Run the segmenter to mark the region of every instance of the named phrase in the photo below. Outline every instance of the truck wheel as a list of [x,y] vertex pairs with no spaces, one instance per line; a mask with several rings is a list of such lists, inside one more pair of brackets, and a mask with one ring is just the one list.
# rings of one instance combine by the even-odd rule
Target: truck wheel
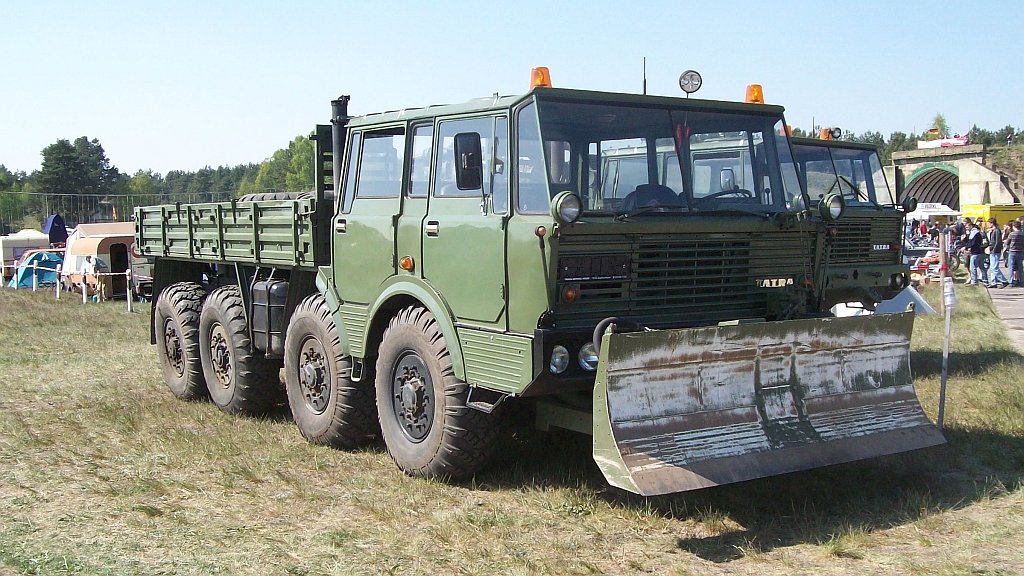
[[437,321],[431,313],[421,307],[409,307],[401,311],[393,318],[384,334],[376,366],[376,396],[382,434],[389,452],[401,470],[413,476],[442,476],[454,479],[466,478],[480,469],[490,455],[496,439],[496,413],[487,414],[466,407],[468,385],[455,377],[449,352]]
[[199,343],[199,333],[200,313],[206,293],[200,285],[193,283],[177,283],[169,286],[160,293],[156,304],[154,324],[157,331],[156,344],[165,381],[173,394],[180,399],[193,400],[205,397],[207,393],[200,360]]
[[343,351],[338,332],[322,295],[315,294],[305,298],[296,308],[289,323],[286,335],[284,364],[287,395],[293,418],[302,435],[311,443],[351,449],[366,443],[377,434],[376,410],[370,381],[355,382],[351,380],[351,360]]
[[253,352],[239,287],[233,285],[219,288],[210,293],[201,312],[199,326],[199,348],[203,372],[211,399],[222,411],[234,414],[261,414],[273,407],[280,398],[279,374],[280,364]]

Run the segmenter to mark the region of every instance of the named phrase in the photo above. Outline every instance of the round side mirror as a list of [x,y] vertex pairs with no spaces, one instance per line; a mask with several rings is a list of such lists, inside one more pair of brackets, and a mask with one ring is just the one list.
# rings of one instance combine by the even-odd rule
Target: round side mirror
[[912,196],[908,196],[903,199],[901,205],[904,212],[907,213],[914,212],[918,206],[918,202],[916,198]]

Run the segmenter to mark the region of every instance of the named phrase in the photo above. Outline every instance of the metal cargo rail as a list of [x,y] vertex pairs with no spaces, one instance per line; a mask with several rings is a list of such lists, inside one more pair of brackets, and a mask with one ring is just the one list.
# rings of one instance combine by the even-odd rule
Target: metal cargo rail
[[315,268],[318,257],[314,230],[316,198],[304,198],[291,200],[263,200],[251,202],[227,202],[183,205],[179,204],[141,207],[135,208],[136,248],[142,255],[198,261],[244,263],[258,266]]

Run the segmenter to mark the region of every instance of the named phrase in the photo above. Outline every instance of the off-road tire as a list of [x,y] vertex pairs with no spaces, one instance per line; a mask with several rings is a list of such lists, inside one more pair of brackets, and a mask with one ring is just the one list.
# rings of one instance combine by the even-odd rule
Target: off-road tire
[[280,365],[278,361],[266,359],[260,352],[253,352],[239,287],[232,285],[216,289],[208,295],[200,315],[199,330],[199,348],[202,367],[210,398],[222,411],[232,414],[256,415],[265,413],[279,403],[282,394],[279,378]]
[[455,376],[449,351],[439,325],[431,312],[417,306],[402,309],[390,322],[383,336],[376,365],[376,386],[377,406],[383,438],[390,454],[400,469],[412,476],[435,476],[455,480],[467,478],[482,468],[492,453],[497,436],[499,411],[488,414],[466,407],[469,386]]
[[183,400],[194,400],[208,397],[201,364],[199,346],[199,333],[200,315],[207,292],[197,283],[176,283],[165,288],[160,294],[155,305],[154,324],[156,335],[156,344],[161,367],[167,386],[176,397]]
[[379,434],[371,374],[365,374],[361,382],[354,382],[350,379],[352,363],[350,357],[344,353],[338,331],[322,295],[315,294],[307,297],[297,306],[290,320],[286,333],[284,365],[287,395],[293,418],[302,435],[311,443],[342,448],[352,448],[365,444]]

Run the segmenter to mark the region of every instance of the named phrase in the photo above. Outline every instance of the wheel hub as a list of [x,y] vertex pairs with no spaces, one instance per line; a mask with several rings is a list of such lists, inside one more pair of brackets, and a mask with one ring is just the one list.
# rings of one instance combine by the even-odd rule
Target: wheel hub
[[411,440],[420,441],[426,437],[432,425],[433,409],[432,387],[429,373],[419,356],[410,353],[401,358],[394,369],[393,387],[394,411],[404,432]]
[[326,410],[330,400],[331,388],[329,373],[326,364],[326,358],[323,348],[317,340],[311,338],[303,346],[300,354],[299,373],[299,378],[306,406],[316,414],[321,414]]
[[165,348],[165,354],[170,365],[179,377],[183,376],[185,370],[181,340],[177,331],[170,321],[165,324],[164,338]]
[[210,338],[210,349],[212,365],[218,381],[221,387],[226,389],[230,386],[233,374],[231,358],[231,353],[226,335],[222,326],[218,324],[212,328]]

